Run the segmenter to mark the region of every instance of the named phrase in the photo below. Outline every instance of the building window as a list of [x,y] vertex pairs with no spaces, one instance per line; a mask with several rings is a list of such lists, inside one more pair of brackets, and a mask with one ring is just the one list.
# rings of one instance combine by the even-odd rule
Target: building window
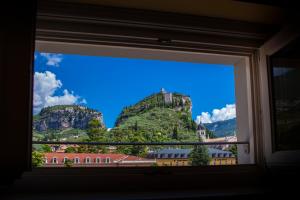
[[48,162],[47,157],[44,158],[44,163],[47,164]]
[[68,159],[69,158],[65,157],[64,156],[63,163],[66,163]]
[[75,164],[79,164],[80,162],[80,158],[76,157],[75,159],[74,157],[74,162]]
[[108,157],[105,159],[105,163],[108,164],[111,162],[110,158]]
[[101,158],[97,157],[95,160],[95,161],[97,164],[101,163]]
[[58,162],[57,158],[55,157],[53,157],[52,160],[52,164],[57,164]]
[[86,157],[85,160],[86,165],[87,164],[91,163],[91,158],[90,157]]

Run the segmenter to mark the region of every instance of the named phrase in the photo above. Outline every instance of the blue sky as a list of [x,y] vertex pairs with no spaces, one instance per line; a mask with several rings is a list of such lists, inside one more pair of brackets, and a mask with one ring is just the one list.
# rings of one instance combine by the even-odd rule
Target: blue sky
[[[36,52],[35,57],[35,68],[34,107],[36,113],[44,106],[59,104],[84,104],[88,107],[98,110],[103,113],[105,123],[107,127],[113,127],[115,121],[124,106],[128,106],[134,104],[145,97],[160,91],[160,88],[164,88],[168,91],[182,93],[190,96],[193,103],[192,115],[195,120],[199,115],[204,123],[207,117],[213,121],[217,121],[220,114],[225,115],[219,119],[226,119],[227,107],[235,104],[234,83],[234,75],[233,66],[166,61],[120,58],[58,54],[40,53]],[[214,115],[213,108],[218,116],[213,120]]]

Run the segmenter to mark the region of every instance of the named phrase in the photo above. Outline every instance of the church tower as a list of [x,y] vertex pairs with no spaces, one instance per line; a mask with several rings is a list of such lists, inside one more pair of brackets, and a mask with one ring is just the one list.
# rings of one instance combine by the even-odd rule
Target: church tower
[[206,129],[202,123],[200,122],[197,128],[197,135],[199,139],[199,140],[205,142],[206,140],[207,139],[208,139],[206,135]]

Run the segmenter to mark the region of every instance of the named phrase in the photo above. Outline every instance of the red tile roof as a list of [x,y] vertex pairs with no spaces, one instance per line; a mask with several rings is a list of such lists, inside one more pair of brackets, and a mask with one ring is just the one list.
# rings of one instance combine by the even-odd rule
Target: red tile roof
[[47,158],[47,164],[52,164],[52,159],[55,158],[57,159],[57,163],[55,164],[63,164],[64,162],[64,158],[66,158],[70,160],[75,160],[73,159],[78,158],[80,159],[80,163],[84,163],[86,158],[90,158],[91,160],[91,164],[94,163],[96,163],[96,158],[100,158],[102,164],[106,158],[109,158],[111,163],[118,163],[127,162],[134,161],[132,162],[139,161],[151,161],[151,159],[147,159],[135,156],[128,155],[122,154],[114,154],[116,153],[111,154],[91,153],[64,153],[54,152],[52,153],[46,153],[45,152],[44,157]]

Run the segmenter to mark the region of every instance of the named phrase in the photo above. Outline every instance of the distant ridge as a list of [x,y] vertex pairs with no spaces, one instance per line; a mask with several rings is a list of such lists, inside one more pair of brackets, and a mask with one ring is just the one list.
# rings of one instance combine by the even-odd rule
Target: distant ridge
[[235,134],[236,128],[236,118],[231,119],[222,121],[212,122],[214,123],[205,123],[204,125],[208,130],[213,131],[216,137],[220,137],[231,136]]

